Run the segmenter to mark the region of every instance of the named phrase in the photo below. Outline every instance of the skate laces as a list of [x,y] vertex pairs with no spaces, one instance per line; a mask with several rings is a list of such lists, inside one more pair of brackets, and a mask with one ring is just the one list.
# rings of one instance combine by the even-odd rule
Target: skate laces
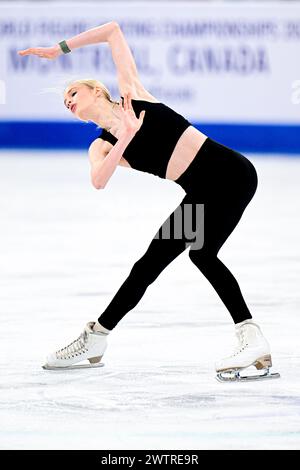
[[86,330],[84,330],[77,339],[65,347],[57,351],[56,350],[56,355],[57,359],[69,359],[70,357],[74,357],[74,355],[78,355],[83,354],[83,353],[88,351],[87,347],[86,346],[88,339],[88,334]]
[[248,345],[246,338],[245,330],[242,327],[239,332],[238,330],[237,332],[238,344],[235,348],[232,355],[229,357],[233,357],[236,356],[244,350],[245,350]]

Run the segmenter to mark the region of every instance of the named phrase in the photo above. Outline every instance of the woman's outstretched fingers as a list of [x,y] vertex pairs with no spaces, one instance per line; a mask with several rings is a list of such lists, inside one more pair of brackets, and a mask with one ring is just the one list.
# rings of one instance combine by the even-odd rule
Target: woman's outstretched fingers
[[26,55],[34,54],[38,54],[38,50],[35,48],[29,48],[18,52],[19,54],[23,56]]
[[18,54],[21,55],[27,55],[29,53],[29,49],[24,49],[26,50],[22,50],[18,51]]

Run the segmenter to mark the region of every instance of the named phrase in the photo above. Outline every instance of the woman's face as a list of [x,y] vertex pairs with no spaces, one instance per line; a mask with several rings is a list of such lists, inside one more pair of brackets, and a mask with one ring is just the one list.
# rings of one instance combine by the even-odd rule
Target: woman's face
[[78,119],[86,121],[93,115],[93,111],[95,107],[96,103],[96,90],[89,87],[87,85],[74,83],[68,86],[64,94],[64,104]]

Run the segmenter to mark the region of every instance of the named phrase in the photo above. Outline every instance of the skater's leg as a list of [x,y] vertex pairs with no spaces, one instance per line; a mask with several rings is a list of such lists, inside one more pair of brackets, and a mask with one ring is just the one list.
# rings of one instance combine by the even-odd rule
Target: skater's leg
[[193,249],[193,244],[189,251],[189,256],[192,261],[209,281],[219,296],[231,315],[235,324],[251,318],[253,318],[246,304],[237,281],[231,272],[217,256],[219,250],[239,222],[244,211],[252,196],[245,199],[241,198],[234,201],[230,200],[226,202],[215,201],[209,202],[204,205],[204,243],[202,248],[198,250]]
[[[182,213],[184,205],[187,199],[186,195],[180,204],[170,215],[160,227],[152,240],[143,256],[134,264],[127,278],[117,292],[105,310],[98,319],[99,324],[110,330],[113,329],[126,313],[133,309],[141,299],[149,285],[154,282],[161,272],[180,254],[188,247],[187,240],[183,235],[181,238],[174,238],[174,221],[176,218],[176,224],[180,223],[180,214]],[[171,235],[168,237],[168,231]]]

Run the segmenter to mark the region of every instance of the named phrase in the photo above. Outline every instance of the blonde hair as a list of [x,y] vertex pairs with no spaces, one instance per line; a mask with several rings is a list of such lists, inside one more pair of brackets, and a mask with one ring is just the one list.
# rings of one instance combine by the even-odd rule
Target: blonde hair
[[[110,93],[108,89],[103,83],[98,80],[94,79],[75,79],[77,80],[73,80],[66,85],[65,89],[70,86],[76,84],[82,84],[87,86],[92,89],[99,88],[100,88],[106,100],[114,104],[119,104],[119,102],[112,99]],[[80,120],[86,123],[90,122],[81,119]],[[100,128],[99,125],[98,128]]]

